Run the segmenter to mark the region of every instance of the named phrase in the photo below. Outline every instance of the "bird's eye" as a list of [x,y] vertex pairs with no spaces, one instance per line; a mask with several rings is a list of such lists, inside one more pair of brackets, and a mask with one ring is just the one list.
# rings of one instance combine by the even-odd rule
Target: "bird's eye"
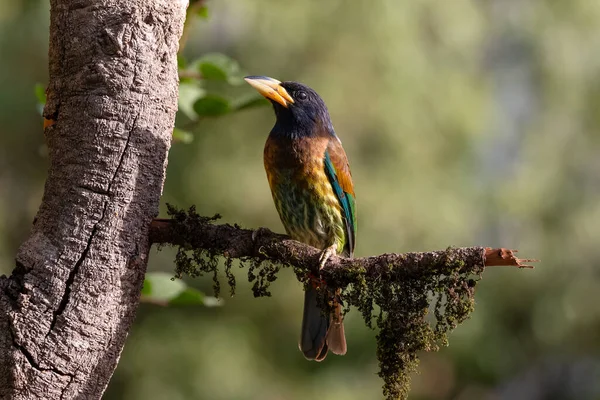
[[298,100],[306,100],[307,96],[307,94],[305,92],[301,91],[299,92],[298,92],[296,96]]

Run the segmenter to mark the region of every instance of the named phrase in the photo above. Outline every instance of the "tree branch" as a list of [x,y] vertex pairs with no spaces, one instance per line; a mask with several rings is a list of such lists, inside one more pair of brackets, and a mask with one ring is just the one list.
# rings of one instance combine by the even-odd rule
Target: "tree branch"
[[[151,223],[150,238],[151,242],[157,244],[169,244],[182,246],[192,249],[202,249],[231,258],[255,258],[277,262],[315,273],[321,250],[291,239],[287,235],[276,234],[265,228],[255,230],[245,229],[227,224],[214,224],[214,218],[199,217],[193,215],[177,219],[156,219]],[[364,268],[367,274],[373,277],[382,276],[384,269],[387,276],[390,266],[394,266],[394,275],[398,279],[412,275],[421,275],[427,271],[433,274],[443,273],[444,264],[440,262],[450,256],[456,261],[464,262],[464,269],[471,269],[475,266],[511,266],[519,268],[534,268],[526,263],[538,261],[531,259],[520,259],[515,256],[516,250],[501,248],[467,247],[469,248],[455,248],[439,251],[397,254],[384,254],[376,256],[357,258],[348,258],[337,256],[331,256],[320,273],[325,281],[330,281],[335,274],[338,279],[331,283],[339,287],[349,283],[337,272],[358,267]]]

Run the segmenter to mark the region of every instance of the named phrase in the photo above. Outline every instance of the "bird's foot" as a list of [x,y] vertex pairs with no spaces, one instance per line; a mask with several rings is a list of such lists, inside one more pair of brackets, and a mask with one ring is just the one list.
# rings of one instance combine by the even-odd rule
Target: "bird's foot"
[[269,232],[268,228],[260,227],[255,230],[252,233],[251,237],[253,242],[257,242],[255,241],[262,235]]
[[326,263],[330,257],[337,254],[337,244],[333,244],[333,245],[328,247],[324,249],[320,256],[319,261],[319,270],[323,269]]

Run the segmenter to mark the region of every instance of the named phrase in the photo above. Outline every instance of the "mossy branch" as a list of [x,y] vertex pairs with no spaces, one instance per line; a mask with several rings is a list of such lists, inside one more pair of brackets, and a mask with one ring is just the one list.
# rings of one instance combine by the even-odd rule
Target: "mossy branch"
[[[307,272],[314,272],[321,254],[321,250],[291,239],[287,235],[277,234],[265,228],[255,230],[242,228],[237,225],[212,223],[221,216],[207,217],[198,216],[193,210],[190,214],[174,215],[174,219],[156,219],[152,222],[150,236],[151,243],[183,246],[189,249],[202,249],[219,254],[227,258],[253,258],[285,264]],[[415,252],[399,254],[388,254],[359,258],[348,258],[332,255],[321,271],[323,280],[335,287],[342,287],[352,282],[354,278],[346,271],[361,268],[369,275],[375,277],[384,275],[395,280],[421,276],[425,274],[442,274],[447,272],[446,264],[439,261],[447,259],[450,254],[454,261],[462,261],[465,269],[470,270],[481,267],[502,266],[510,266],[520,268],[533,268],[525,263],[538,261],[530,259],[520,259],[515,256],[516,251],[502,248],[466,247],[427,252]]]
[[[269,296],[268,285],[275,280],[281,266],[291,266],[301,282],[306,283],[310,275],[319,275],[326,287],[342,289],[340,298],[347,310],[352,306],[358,308],[368,326],[372,327],[373,316],[379,329],[377,336],[377,355],[380,366],[379,375],[384,379],[383,392],[387,399],[406,398],[410,381],[409,374],[416,368],[418,351],[437,350],[439,346],[447,344],[447,333],[468,317],[474,306],[474,289],[485,267],[498,266],[511,266],[519,268],[532,268],[526,263],[538,260],[516,258],[516,251],[502,248],[493,249],[484,247],[450,248],[445,250],[419,253],[389,254],[360,258],[330,257],[322,270],[318,271],[320,250],[262,228],[255,230],[243,229],[236,225],[214,223],[220,216],[210,218],[199,216],[193,207],[187,212],[169,206],[170,219],[155,219],[151,224],[150,239],[152,243],[179,246],[176,262],[176,275],[200,276],[205,273],[212,273],[216,295],[220,289],[217,269],[219,256],[225,257],[225,274],[233,294],[236,280],[231,271],[232,259],[239,259],[242,265],[249,263],[248,280],[254,283],[253,289],[255,296]],[[424,317],[431,312],[435,318],[433,326]]]

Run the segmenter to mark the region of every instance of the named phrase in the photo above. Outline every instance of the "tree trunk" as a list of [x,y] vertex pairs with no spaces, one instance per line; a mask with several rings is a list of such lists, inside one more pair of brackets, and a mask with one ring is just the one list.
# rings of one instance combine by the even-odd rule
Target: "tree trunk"
[[12,277],[0,277],[0,399],[93,399],[100,398],[116,366],[129,329],[134,319],[146,266],[149,247],[148,233],[151,221],[158,211],[177,103],[178,84],[176,55],[185,17],[186,1],[163,0],[51,0],[48,103],[44,109],[46,138],[50,156],[50,168],[42,202],[29,237],[20,247]]

